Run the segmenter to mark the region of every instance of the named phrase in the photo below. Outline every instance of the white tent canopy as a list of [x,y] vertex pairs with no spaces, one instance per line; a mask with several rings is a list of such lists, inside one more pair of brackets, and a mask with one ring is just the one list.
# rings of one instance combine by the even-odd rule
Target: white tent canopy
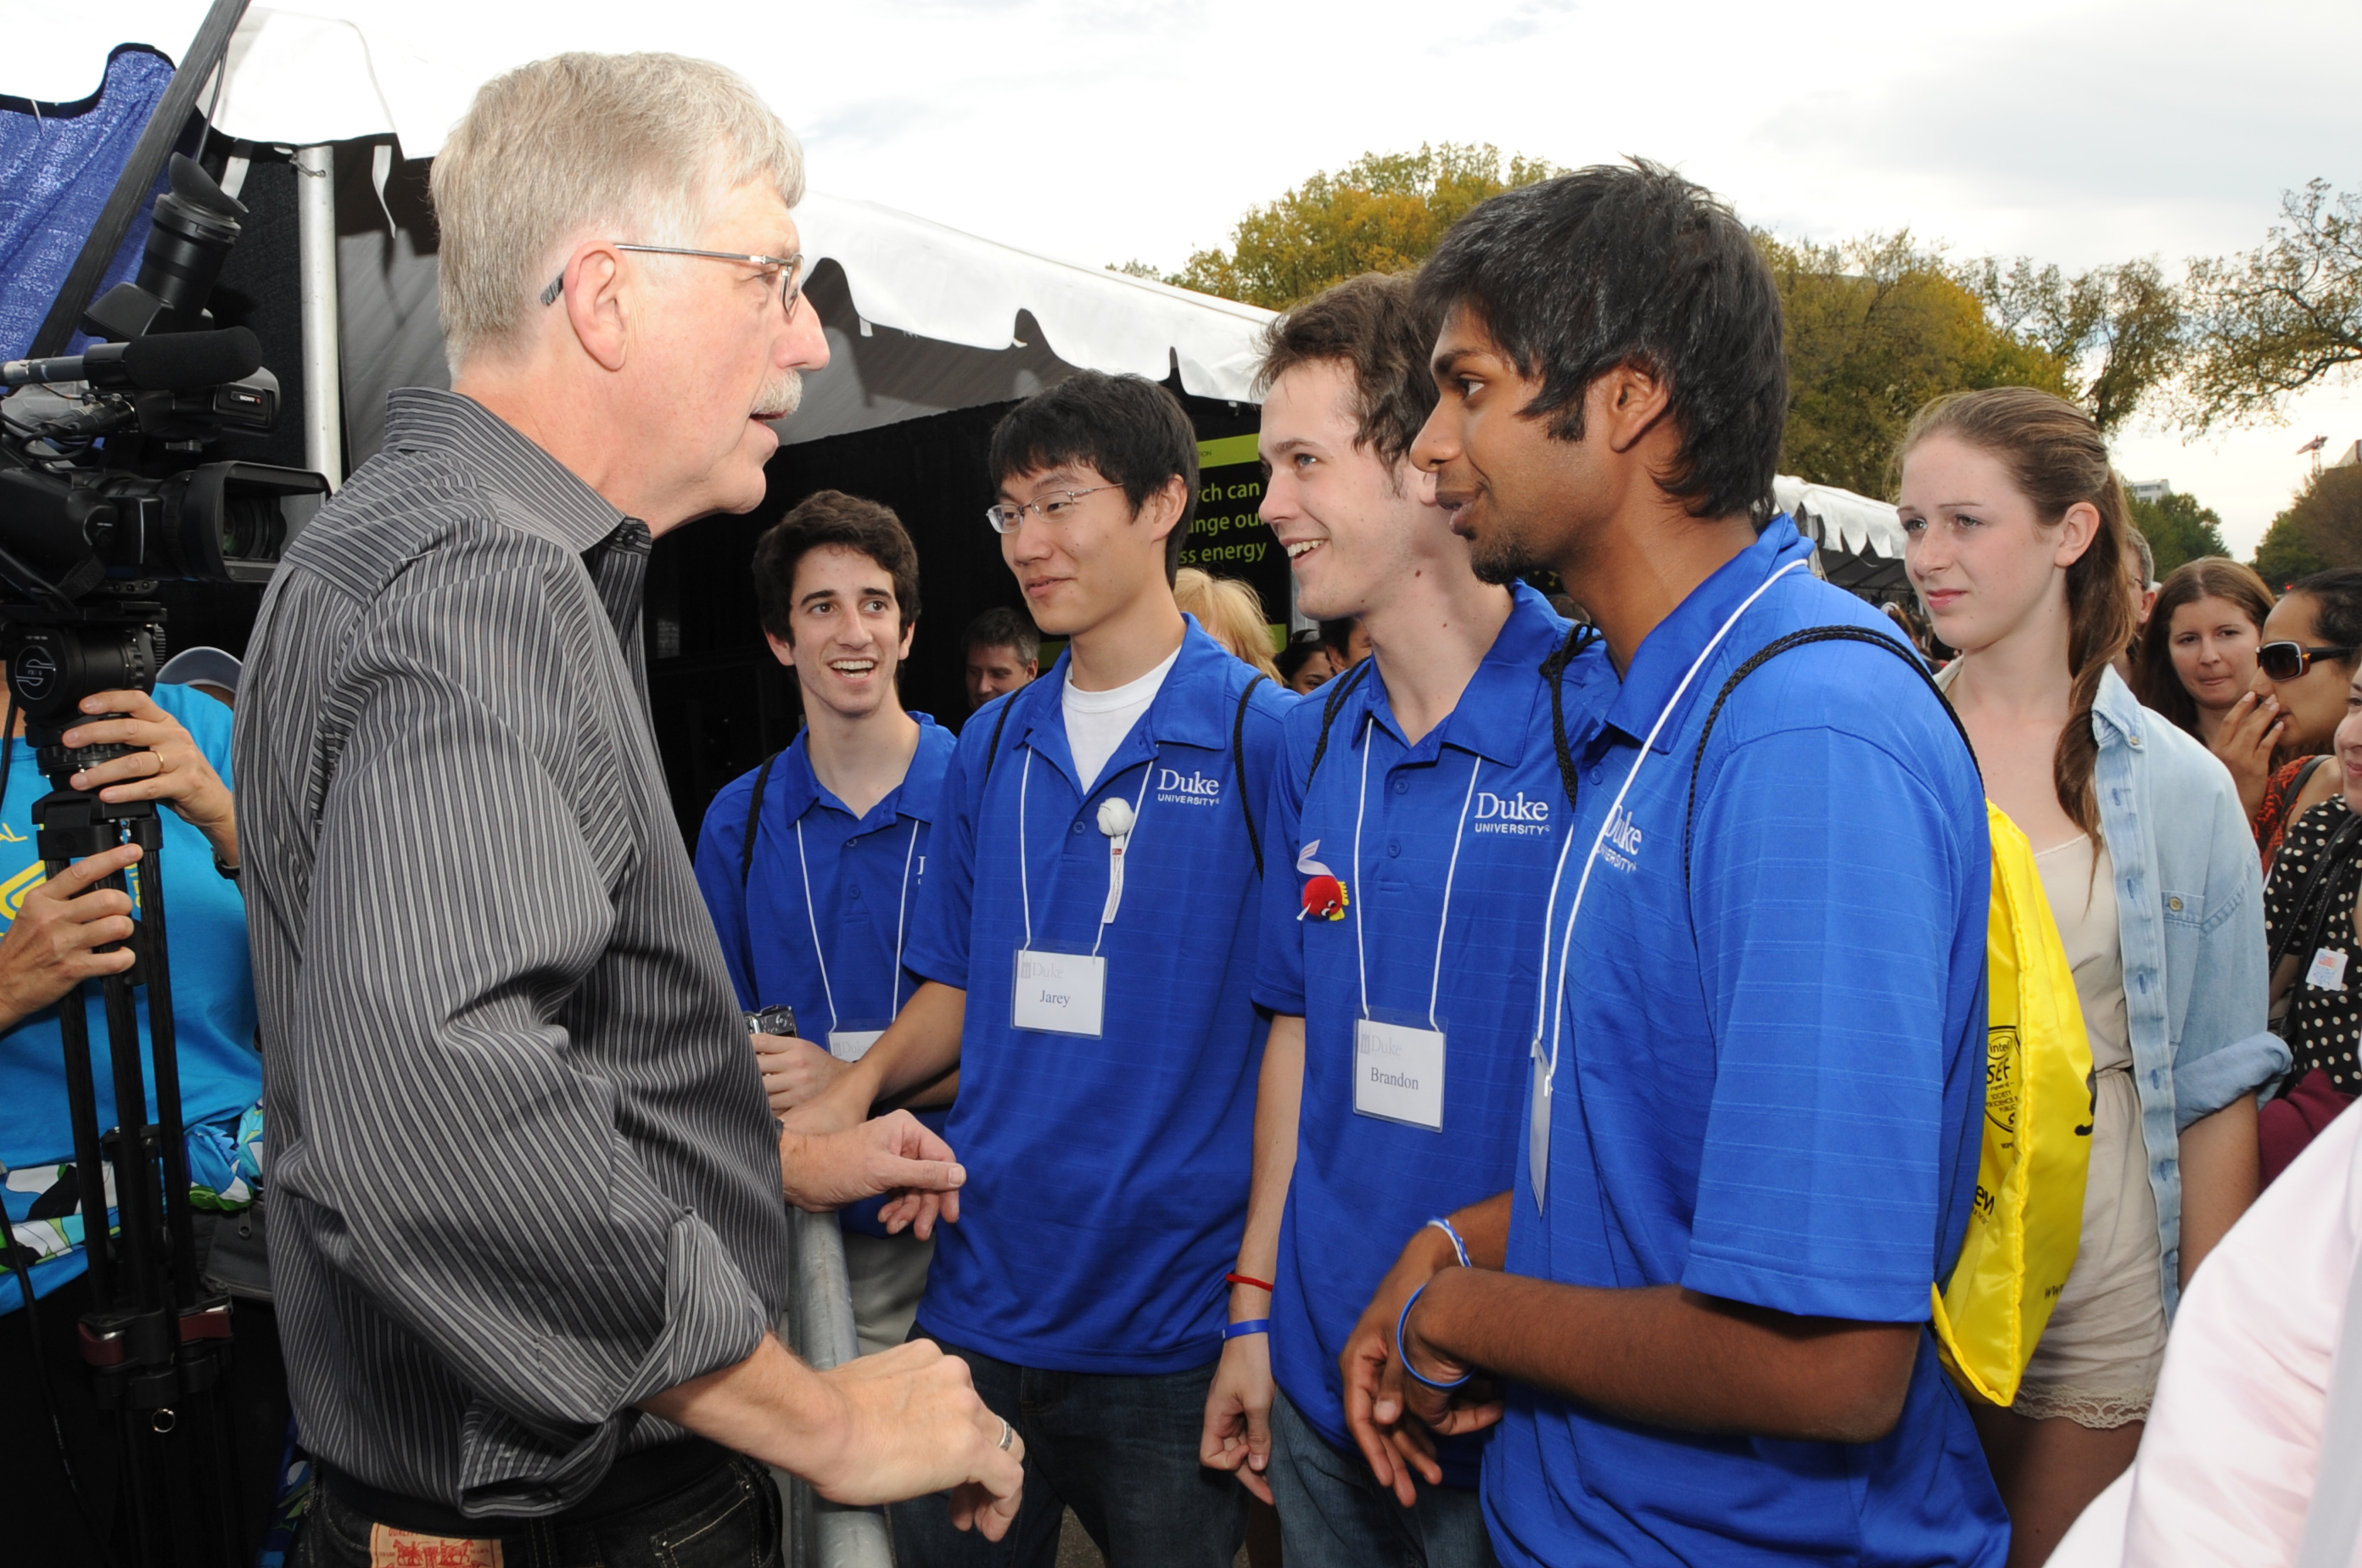
[[[982,238],[888,207],[813,191],[797,213],[808,259],[835,262],[848,295],[844,323],[830,322],[837,353],[830,370],[811,378],[806,408],[781,434],[800,441],[1024,395],[1077,368],[1178,378],[1182,390],[1199,396],[1249,402],[1257,340],[1272,313]],[[432,157],[481,82],[519,61],[470,53],[430,60],[402,40],[400,8],[382,0],[318,0],[304,11],[253,5],[232,39],[214,122],[220,133],[253,143],[302,148],[392,138],[405,159]],[[0,0],[0,31],[13,45],[0,66],[0,93],[50,103],[81,101],[97,91],[109,52],[126,42],[143,42],[177,60],[207,8],[202,0],[113,0],[102,6],[58,7]],[[414,237],[390,236],[378,246],[381,279],[356,278],[356,236],[346,226],[337,269],[351,290],[420,302],[418,270],[434,266]],[[651,12],[643,46],[666,47],[664,21]],[[348,339],[355,327],[353,300],[341,314]]]

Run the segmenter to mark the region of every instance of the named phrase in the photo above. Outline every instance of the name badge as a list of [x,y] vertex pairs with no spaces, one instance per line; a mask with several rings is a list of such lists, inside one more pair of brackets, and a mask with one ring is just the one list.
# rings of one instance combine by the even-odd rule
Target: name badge
[[1540,1039],[1534,1042],[1529,1103],[1529,1181],[1539,1212],[1545,1206],[1550,1162],[1552,1087]]
[[1363,1019],[1356,1022],[1355,1045],[1354,1110],[1360,1114],[1440,1132],[1443,1122],[1445,1034],[1436,1030]]
[[875,1027],[839,1028],[831,1031],[828,1039],[830,1053],[837,1059],[850,1063],[859,1061],[884,1033],[887,1026],[881,1024]]
[[2348,962],[2348,954],[2323,947],[2315,953],[2307,972],[2306,982],[2309,987],[2336,991],[2345,990],[2344,978]]
[[1015,1028],[1095,1037],[1101,1035],[1107,959],[1102,956],[1021,949],[1016,954],[1015,982],[1012,996],[1012,1024]]

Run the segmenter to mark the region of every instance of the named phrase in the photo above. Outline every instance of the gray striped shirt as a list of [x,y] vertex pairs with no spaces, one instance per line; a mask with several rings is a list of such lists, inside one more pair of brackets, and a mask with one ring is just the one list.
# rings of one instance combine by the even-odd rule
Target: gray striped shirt
[[294,542],[265,600],[242,680],[236,736],[241,836],[265,1060],[272,1273],[293,1401],[307,1447],[363,1483],[481,1515],[544,1515],[584,1498],[617,1456],[680,1437],[679,1429],[633,1409],[635,1401],[751,1354],[784,1299],[789,1253],[775,1130],[717,944],[673,819],[649,727],[638,618],[649,533],[476,402],[444,392],[393,392],[383,446]]

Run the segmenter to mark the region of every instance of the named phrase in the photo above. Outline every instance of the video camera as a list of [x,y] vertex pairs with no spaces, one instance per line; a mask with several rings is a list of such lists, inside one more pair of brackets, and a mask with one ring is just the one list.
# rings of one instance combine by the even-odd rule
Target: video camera
[[[232,1342],[232,1306],[199,1271],[180,1090],[162,875],[163,826],[154,801],[109,802],[72,784],[76,773],[134,748],[115,744],[68,750],[61,737],[91,694],[151,689],[165,655],[160,582],[262,583],[330,488],[320,474],[206,456],[224,436],[269,433],[279,418],[280,390],[250,330],[217,327],[204,306],[248,213],[195,160],[174,154],[136,281],[118,284],[79,315],[82,330],[101,339],[80,355],[0,363],[0,657],[7,661],[9,716],[20,712],[50,790],[32,808],[38,850],[47,876],[127,842],[139,845],[132,967],[100,980],[108,1047],[94,1064],[84,1001],[76,996],[57,1011],[92,1304],[77,1324],[81,1355],[97,1406],[116,1418],[133,1562],[227,1568],[252,1556],[240,1543],[229,1417],[221,1389]],[[156,116],[166,131],[177,126],[244,11],[243,0],[219,0]],[[108,1073],[116,1108],[140,1108],[153,1082],[155,1120],[127,1111],[116,1128],[102,1129],[95,1095],[97,1071]],[[137,151],[117,193],[142,190],[155,176]],[[28,1315],[36,1314],[23,1248],[7,1242]],[[75,271],[101,265],[113,242],[94,232]],[[51,315],[71,315],[72,277]],[[120,872],[99,885],[128,892]]]
[[161,608],[145,601],[160,579],[218,583],[267,582],[290,538],[329,491],[320,474],[250,462],[201,459],[206,447],[225,435],[269,433],[278,422],[281,390],[248,328],[215,329],[205,304],[248,211],[190,157],[173,154],[136,281],[117,283],[82,315],[83,330],[108,339],[76,356],[0,362],[0,385],[17,390],[0,401],[0,605],[13,696],[37,729],[72,715],[82,698],[100,690],[149,688],[164,656]]

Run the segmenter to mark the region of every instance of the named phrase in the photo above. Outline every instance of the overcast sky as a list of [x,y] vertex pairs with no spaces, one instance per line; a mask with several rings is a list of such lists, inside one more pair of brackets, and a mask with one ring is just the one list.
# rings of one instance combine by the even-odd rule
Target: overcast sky
[[[487,71],[562,48],[670,48],[726,61],[748,75],[806,141],[814,185],[1093,264],[1137,258],[1173,269],[1195,248],[1220,243],[1242,209],[1363,153],[1476,140],[1574,166],[1632,152],[1668,161],[1726,195],[1748,221],[1814,239],[1904,226],[1964,256],[2022,253],[2077,268],[2147,254],[2168,264],[2259,244],[2285,191],[2317,176],[2362,188],[2362,5],[1992,0],[1974,8],[1819,0],[1790,4],[1579,5],[1567,0],[1305,3],[1300,0],[870,0],[831,6],[582,0],[557,6],[481,0],[292,0],[284,8],[334,15],[361,9],[422,55]],[[2182,443],[2175,434],[2140,430],[2118,442],[2127,477],[2168,480],[2221,511],[2231,543],[2245,555],[2305,471],[2293,447],[2318,433],[2336,450],[2362,436],[2362,384],[2307,396],[2288,424]]]

